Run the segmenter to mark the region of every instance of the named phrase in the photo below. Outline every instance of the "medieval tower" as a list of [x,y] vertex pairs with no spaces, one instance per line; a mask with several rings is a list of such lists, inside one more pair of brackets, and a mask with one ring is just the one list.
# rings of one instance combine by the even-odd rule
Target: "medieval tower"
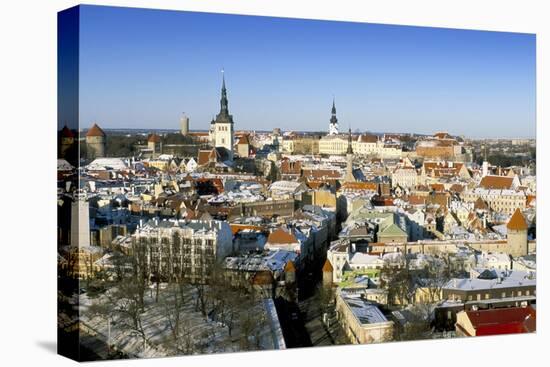
[[322,283],[324,287],[331,287],[333,282],[333,272],[334,270],[332,265],[328,258],[326,260],[322,268]]
[[180,122],[181,134],[185,136],[188,135],[189,131],[189,117],[188,117],[184,114],[183,114],[180,120]]
[[346,182],[355,182],[355,178],[353,174],[353,158],[352,139],[351,128],[349,129],[348,138],[348,146],[346,154],[347,165],[346,166],[346,174],[344,180]]
[[68,149],[74,144],[74,135],[72,131],[66,126],[64,126],[60,133],[59,138],[59,144],[60,148],[59,157],[65,157],[65,154]]
[[516,257],[523,256],[528,254],[528,237],[527,239],[528,226],[526,221],[519,208],[514,212],[514,213],[507,224],[507,236],[508,252],[511,256]]
[[106,138],[105,132],[95,123],[87,132],[86,135],[87,157],[90,159],[97,158],[105,156]]

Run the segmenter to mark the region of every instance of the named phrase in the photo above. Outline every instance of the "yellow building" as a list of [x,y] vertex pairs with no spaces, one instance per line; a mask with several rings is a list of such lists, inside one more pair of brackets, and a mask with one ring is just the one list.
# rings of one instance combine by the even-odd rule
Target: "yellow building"
[[150,167],[155,168],[162,171],[166,171],[168,169],[169,165],[169,161],[165,160],[152,160],[148,162],[147,161],[147,166]]
[[[368,134],[363,134],[361,135],[352,137],[352,149],[355,155],[370,155],[382,158],[400,158],[403,150],[398,146],[385,144],[382,140],[379,140],[376,136]],[[321,138],[319,142],[319,153],[329,155],[342,155],[346,154],[348,145],[348,137],[344,134],[339,134],[337,135],[327,135]]]

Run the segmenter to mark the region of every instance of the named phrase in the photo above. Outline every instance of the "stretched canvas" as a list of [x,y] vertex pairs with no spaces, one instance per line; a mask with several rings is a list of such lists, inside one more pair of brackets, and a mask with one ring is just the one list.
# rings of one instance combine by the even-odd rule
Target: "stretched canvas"
[[58,237],[58,353],[79,361],[157,357],[484,336],[536,332],[536,171],[535,138],[535,35],[514,33],[99,6],[80,5],[58,13],[58,159],[57,169]]

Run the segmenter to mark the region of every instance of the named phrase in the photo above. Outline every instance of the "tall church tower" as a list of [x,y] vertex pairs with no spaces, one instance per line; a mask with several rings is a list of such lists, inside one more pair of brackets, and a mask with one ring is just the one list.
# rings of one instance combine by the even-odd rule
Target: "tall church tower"
[[332,114],[329,125],[329,135],[336,135],[339,133],[338,130],[338,120],[336,116],[336,112],[335,101],[333,98],[333,104],[331,114]]
[[217,148],[226,148],[229,160],[232,161],[233,159],[234,130],[233,123],[233,117],[229,114],[228,107],[228,102],[224,76],[222,76],[222,84],[220,106],[221,104],[220,111],[216,116],[214,123],[213,135],[214,145]]
[[346,168],[346,173],[344,181],[347,182],[355,182],[355,178],[353,174],[353,158],[352,139],[351,128],[349,129],[348,138],[348,146],[346,154],[347,165]]

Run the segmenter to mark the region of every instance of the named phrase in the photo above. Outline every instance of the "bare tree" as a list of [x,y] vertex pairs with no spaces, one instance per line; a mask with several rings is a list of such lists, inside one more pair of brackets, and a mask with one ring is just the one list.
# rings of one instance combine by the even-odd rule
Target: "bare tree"
[[409,270],[408,263],[403,268],[386,263],[382,268],[380,274],[381,286],[388,290],[388,302],[391,304],[398,304],[403,305],[411,303],[413,299],[413,295],[412,278]]

